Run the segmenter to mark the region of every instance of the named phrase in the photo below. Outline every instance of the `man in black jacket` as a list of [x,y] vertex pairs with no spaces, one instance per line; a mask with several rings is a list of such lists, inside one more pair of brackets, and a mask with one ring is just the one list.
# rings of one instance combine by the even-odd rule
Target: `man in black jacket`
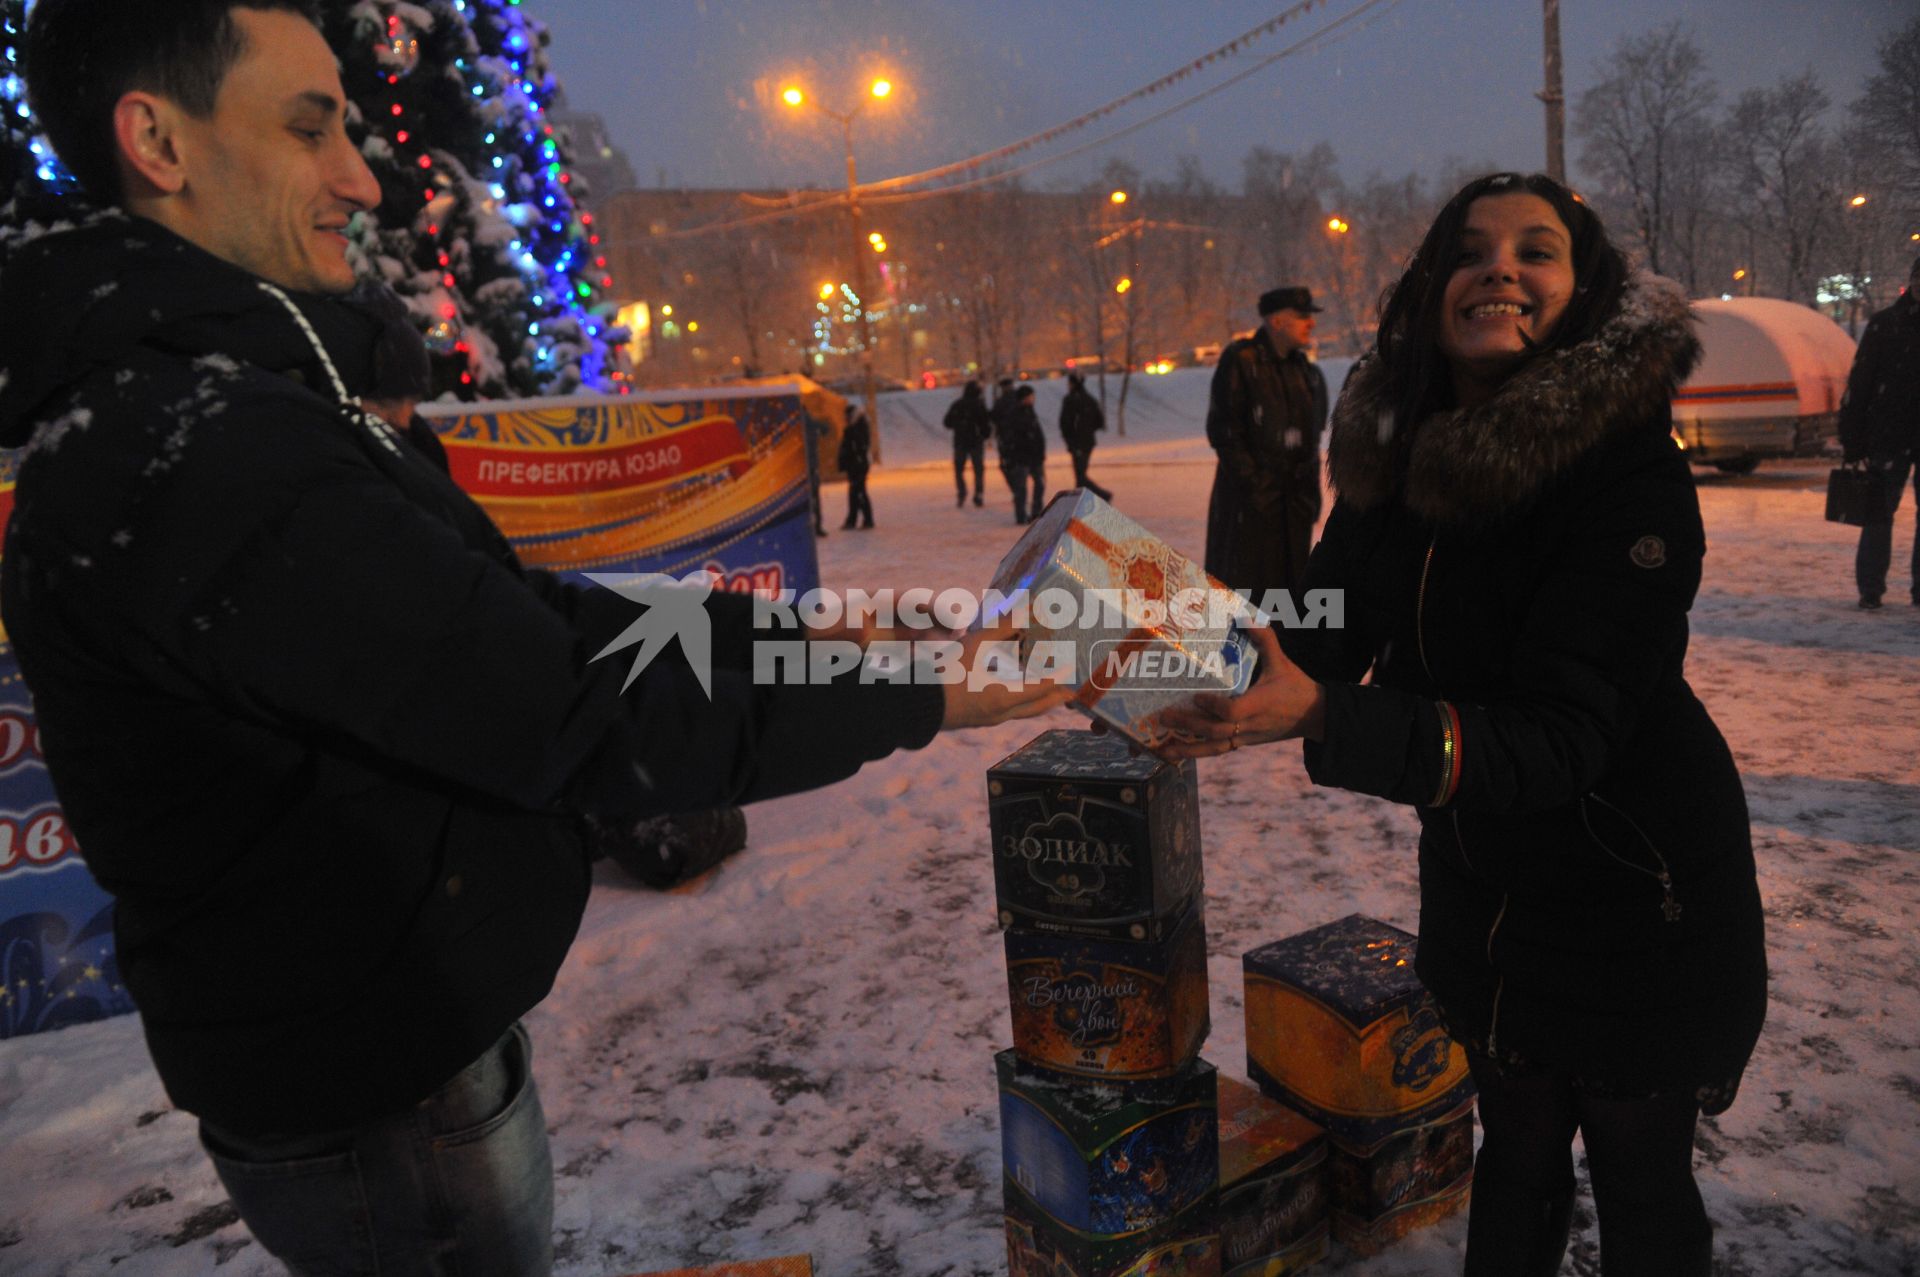
[[1325,376],[1306,356],[1318,308],[1306,287],[1282,287],[1261,295],[1258,306],[1263,325],[1256,335],[1231,342],[1223,352],[1212,381],[1206,429],[1219,460],[1209,506],[1205,558],[1206,570],[1232,588],[1250,592],[1256,601],[1275,588],[1297,591],[1303,582],[1312,532],[1321,507],[1319,440],[1329,412]]
[[944,425],[951,432],[958,507],[964,506],[967,498],[965,468],[971,462],[973,476],[973,504],[977,507],[983,506],[984,445],[993,434],[993,423],[984,399],[981,383],[976,379],[966,382],[961,396],[951,404],[944,417]]
[[1002,399],[1005,411],[1000,412],[996,427],[1001,469],[1012,493],[1017,523],[1026,524],[1038,517],[1045,493],[1045,442],[1044,433],[1033,405],[1035,392],[1030,385],[1022,385]]
[[[1839,431],[1847,462],[1866,462],[1879,471],[1886,500],[1885,518],[1862,526],[1856,557],[1856,579],[1861,609],[1878,610],[1885,590],[1892,552],[1892,523],[1910,471],[1916,472],[1916,503],[1920,503],[1920,391],[1920,261],[1915,259],[1905,292],[1890,306],[1874,315],[1862,335],[1840,412]],[[1920,534],[1917,530],[1909,573],[1912,603],[1920,607]]]
[[1077,371],[1068,374],[1069,388],[1060,409],[1059,426],[1063,442],[1068,450],[1073,465],[1075,486],[1093,492],[1104,500],[1111,501],[1112,493],[1090,479],[1087,472],[1091,454],[1097,443],[1096,434],[1104,429],[1104,416],[1099,403],[1085,388],[1084,377]]
[[50,775],[93,874],[116,898],[117,957],[170,1099],[201,1118],[201,1136],[237,1208],[263,1245],[298,1270],[344,1270],[349,1253],[384,1272],[544,1273],[551,1264],[551,1165],[521,1015],[545,996],[576,931],[589,889],[589,829],[791,792],[829,783],[940,730],[1022,714],[1059,698],[957,685],[756,684],[750,602],[733,596],[707,598],[711,662],[704,683],[685,647],[628,677],[626,661],[592,659],[636,619],[634,605],[610,591],[581,592],[522,566],[480,507],[361,406],[309,312],[352,287],[345,226],[381,194],[348,134],[337,65],[303,0],[39,0],[24,42],[30,99],[61,158],[108,211],[23,243],[0,270],[0,446],[27,444],[0,574],[0,610],[34,700]]

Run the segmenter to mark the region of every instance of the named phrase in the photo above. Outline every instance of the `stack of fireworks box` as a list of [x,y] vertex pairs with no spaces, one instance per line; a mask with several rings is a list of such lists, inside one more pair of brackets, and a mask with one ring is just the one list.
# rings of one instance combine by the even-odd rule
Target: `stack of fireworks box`
[[997,903],[1005,940],[1014,1047],[998,1056],[1010,1272],[1016,1277],[1131,1277],[1289,1272],[1325,1253],[1323,1144],[1308,1123],[1217,1073],[1198,1053],[1210,1026],[1195,765],[1132,755],[1120,736],[1056,730],[1045,733],[992,768],[988,775]]
[[1474,1093],[1463,1050],[1446,1032],[1414,969],[1414,936],[1358,914],[1248,952],[1243,958],[1248,1073],[1262,1091],[1327,1130],[1332,1236],[1363,1256],[1465,1207],[1472,1186]]

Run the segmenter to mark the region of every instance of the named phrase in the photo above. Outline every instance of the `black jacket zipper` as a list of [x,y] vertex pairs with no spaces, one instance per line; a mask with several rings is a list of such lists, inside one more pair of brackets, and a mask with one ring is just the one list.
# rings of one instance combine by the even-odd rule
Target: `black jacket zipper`
[[[1652,841],[1627,812],[1595,793],[1590,793],[1581,800],[1581,812],[1583,824],[1594,843],[1620,864],[1654,879],[1662,889],[1661,913],[1667,923],[1678,922],[1683,909],[1676,897],[1668,863]],[[1589,799],[1609,809],[1626,821],[1659,864],[1657,871],[1620,856],[1595,831],[1587,815],[1585,802]]]

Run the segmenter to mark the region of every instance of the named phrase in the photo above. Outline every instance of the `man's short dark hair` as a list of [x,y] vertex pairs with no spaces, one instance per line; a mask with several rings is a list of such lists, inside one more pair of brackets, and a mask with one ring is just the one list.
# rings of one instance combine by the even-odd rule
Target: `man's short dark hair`
[[297,13],[320,27],[315,0],[38,0],[28,23],[23,51],[29,102],[59,157],[95,201],[116,204],[121,196],[112,111],[125,93],[139,89],[172,99],[194,119],[212,114],[223,79],[246,50],[245,36],[232,16],[236,8]]

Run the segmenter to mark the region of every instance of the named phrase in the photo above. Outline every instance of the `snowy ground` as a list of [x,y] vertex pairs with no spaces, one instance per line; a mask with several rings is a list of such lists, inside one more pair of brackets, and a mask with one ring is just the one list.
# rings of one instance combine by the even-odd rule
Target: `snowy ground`
[[[985,834],[984,769],[1040,729],[1032,723],[938,739],[927,751],[888,759],[834,790],[753,808],[751,851],[688,893],[658,896],[603,874],[571,961],[531,1024],[559,1174],[557,1216],[563,1277],[592,1277],[727,1258],[809,1252],[823,1277],[956,1277],[1003,1272],[993,1052],[1008,1042],[1006,991]],[[1751,802],[1773,956],[1772,1015],[1737,1105],[1701,1130],[1699,1172],[1725,1274],[1898,1273],[1920,1270],[1920,797],[1920,620],[1897,577],[1884,612],[1853,610],[1850,531],[1821,522],[1823,465],[1771,464],[1749,479],[1702,478],[1711,551],[1695,621],[1691,679],[1733,743]],[[261,1274],[277,1271],[233,1219],[185,1115],[169,1109],[131,1018],[0,1044],[0,1273]],[[1306,784],[1293,747],[1270,747],[1202,765],[1214,1030],[1206,1056],[1243,1075],[1239,955],[1251,946],[1357,911],[1414,926],[1414,820],[1407,810]],[[979,585],[1015,535],[1006,490],[992,471],[986,509],[953,509],[944,455],[941,392],[882,400],[888,462],[872,480],[878,530],[835,534],[821,545],[826,578],[833,585]],[[1093,468],[1125,510],[1179,546],[1199,549],[1211,467],[1198,427],[1204,373],[1138,381],[1127,441],[1108,435]],[[1456,1273],[1465,1229],[1457,1218],[1363,1265],[1338,1251],[1322,1271],[1398,1275]],[[1598,1273],[1591,1211],[1584,1206],[1568,1272]],[[1914,531],[1911,509],[1895,530],[1901,562]],[[1040,401],[1049,422],[1059,382]]]

